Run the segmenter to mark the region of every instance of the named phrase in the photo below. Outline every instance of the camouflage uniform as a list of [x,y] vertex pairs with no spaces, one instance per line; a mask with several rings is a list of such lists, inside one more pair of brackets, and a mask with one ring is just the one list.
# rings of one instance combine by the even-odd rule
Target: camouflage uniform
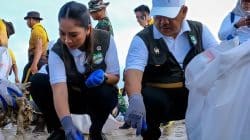
[[95,27],[96,29],[100,29],[105,30],[111,33],[113,37],[113,29],[110,21],[108,17],[106,17],[104,18],[103,19],[98,21],[97,25]]

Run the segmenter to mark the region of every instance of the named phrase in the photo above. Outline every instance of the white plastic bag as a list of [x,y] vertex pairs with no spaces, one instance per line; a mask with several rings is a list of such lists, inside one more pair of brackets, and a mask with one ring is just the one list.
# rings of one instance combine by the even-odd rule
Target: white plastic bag
[[8,79],[9,74],[11,69],[12,63],[11,58],[9,54],[8,49],[5,47],[1,47],[0,45],[0,78],[3,79]]
[[[85,134],[89,134],[89,129],[91,125],[91,121],[89,115],[86,114],[80,115],[75,114],[71,114],[71,115],[73,122],[78,129],[83,133]],[[122,124],[122,123],[117,121],[112,115],[109,115],[109,116],[102,130],[102,132],[106,134],[110,134],[113,130],[118,129],[119,129],[119,128]]]
[[250,104],[249,100],[250,96],[249,92],[250,86],[250,41],[248,41],[236,47],[230,47],[228,43],[222,44],[216,48],[211,48],[194,58],[187,67],[185,75],[186,77],[186,85],[190,92],[189,95],[188,107],[186,115],[186,123],[188,139],[193,140],[249,140],[250,136]]

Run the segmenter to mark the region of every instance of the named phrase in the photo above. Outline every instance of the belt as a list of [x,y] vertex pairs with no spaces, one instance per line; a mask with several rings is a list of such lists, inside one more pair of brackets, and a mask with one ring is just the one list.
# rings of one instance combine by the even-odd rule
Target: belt
[[147,86],[150,86],[160,88],[180,88],[184,87],[184,86],[183,82],[177,82],[175,83],[146,83]]

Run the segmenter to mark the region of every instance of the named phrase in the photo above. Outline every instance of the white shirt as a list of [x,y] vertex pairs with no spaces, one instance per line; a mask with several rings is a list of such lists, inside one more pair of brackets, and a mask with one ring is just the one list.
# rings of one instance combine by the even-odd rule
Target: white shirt
[[[66,75],[65,66],[62,60],[61,59],[55,52],[51,51],[50,50],[49,57],[49,62],[48,60],[49,68],[50,82],[52,85],[58,83],[66,82]],[[116,46],[114,40],[112,36],[111,35],[110,40],[109,47],[106,53],[104,60],[106,64],[106,68],[105,72],[110,74],[114,74],[119,75],[120,70]],[[78,72],[83,73],[85,72],[85,68],[84,64],[86,56],[85,53],[77,49],[69,49],[70,53],[73,55],[74,59]]]
[[250,27],[244,26],[241,27],[237,29],[234,26],[234,24],[238,22],[242,17],[238,15],[235,14],[234,20],[232,24],[231,21],[231,13],[229,13],[225,18],[222,23],[220,27],[220,29],[218,33],[219,39],[223,41],[223,40],[227,40],[227,38],[230,34],[233,38],[234,37],[238,36],[240,41],[240,43],[242,43],[248,40],[249,38],[250,40]]
[[[180,32],[175,39],[171,37],[165,36],[159,32],[157,28],[153,25],[153,35],[155,39],[163,38],[168,47],[169,50],[173,55],[182,67],[182,64],[184,59],[191,47],[188,39],[185,33],[185,31],[189,31],[191,30],[189,26],[187,21],[183,21],[182,28]],[[147,65],[148,59],[148,50],[145,44],[141,38],[139,36],[135,36],[132,41],[129,49],[126,61],[126,66],[125,70],[130,69],[136,69],[142,71],[144,71],[145,66]],[[218,44],[216,40],[213,36],[212,34],[204,24],[203,26],[202,37],[202,41],[204,49],[211,47],[217,46]]]
[[9,75],[12,65],[12,60],[7,47],[3,46],[0,45],[0,79],[8,79]]

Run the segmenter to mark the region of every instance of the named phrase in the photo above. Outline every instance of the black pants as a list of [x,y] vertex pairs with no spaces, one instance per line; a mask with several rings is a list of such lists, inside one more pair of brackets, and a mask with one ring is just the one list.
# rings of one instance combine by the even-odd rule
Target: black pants
[[[33,62],[33,58],[29,58],[29,62],[26,64],[24,68],[23,73],[22,82],[21,80],[22,83],[27,82],[31,81],[30,80],[30,77],[33,75],[30,73],[28,73],[28,71],[30,68]],[[47,64],[47,59],[45,58],[41,58],[38,63],[38,70],[45,64]],[[25,81],[26,79],[27,77],[27,81]]]
[[160,128],[159,128],[161,123],[166,122],[173,120],[177,120],[184,119],[185,117],[186,110],[187,106],[188,95],[188,91],[186,88],[174,89],[164,89],[149,87],[144,87],[142,90],[143,99],[145,104],[146,112],[146,120],[148,129],[147,130],[143,135],[143,139],[146,140],[157,140],[160,138],[161,134]]
[[[116,105],[118,101],[116,88],[113,86],[105,84],[94,88],[83,90],[87,93],[69,93],[68,98],[69,96],[69,102],[70,112],[76,114],[89,114],[92,124],[89,131],[91,135],[96,137],[100,137],[103,126],[112,110]],[[53,95],[51,87],[49,81],[49,75],[37,73],[31,77],[31,94],[33,99],[40,109],[44,115],[47,124],[48,132],[50,132],[61,127],[60,121],[56,113],[53,103]]]

